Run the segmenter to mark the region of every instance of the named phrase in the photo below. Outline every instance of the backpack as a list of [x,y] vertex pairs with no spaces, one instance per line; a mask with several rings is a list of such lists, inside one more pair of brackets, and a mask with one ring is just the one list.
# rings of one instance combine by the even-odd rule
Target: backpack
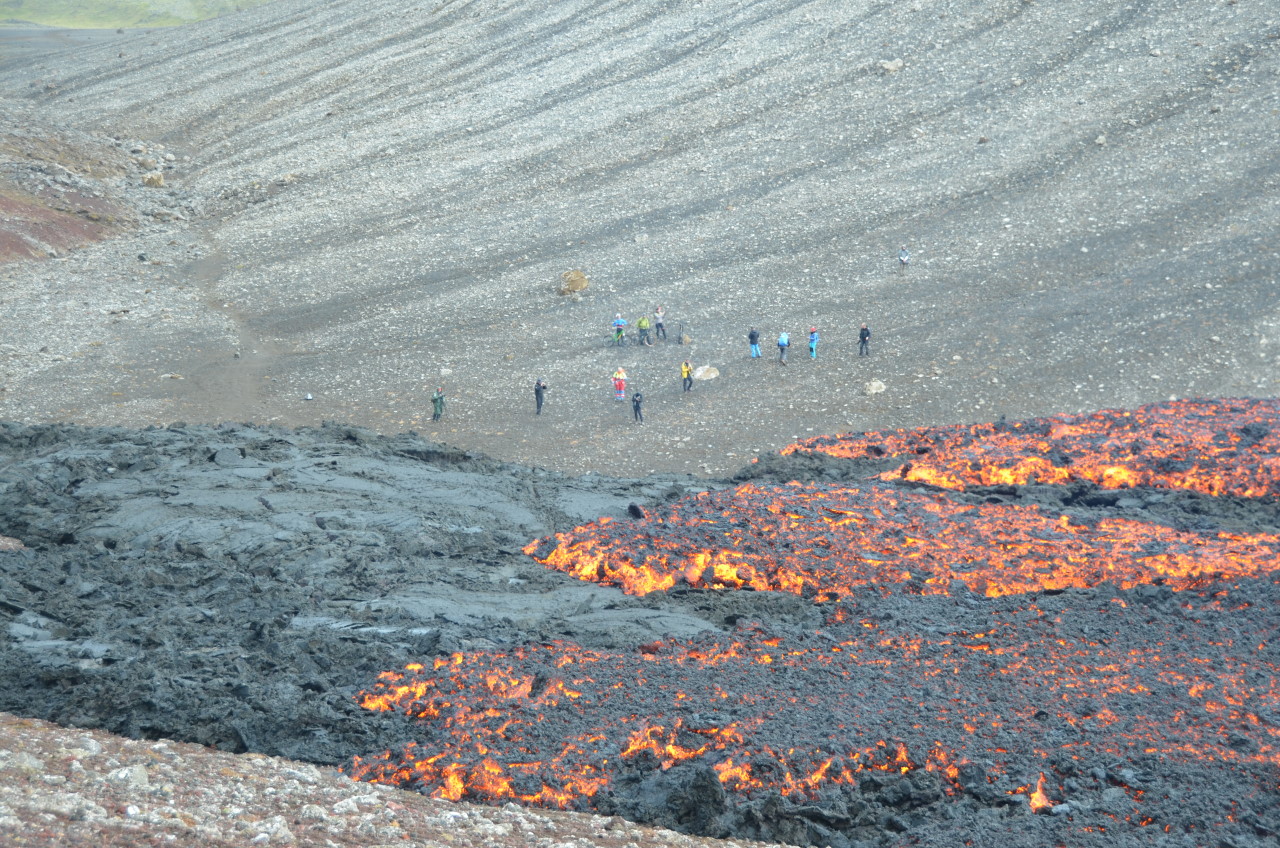
[[784,347],[789,345],[789,337],[788,333],[784,332],[780,334],[778,341],[778,345]]

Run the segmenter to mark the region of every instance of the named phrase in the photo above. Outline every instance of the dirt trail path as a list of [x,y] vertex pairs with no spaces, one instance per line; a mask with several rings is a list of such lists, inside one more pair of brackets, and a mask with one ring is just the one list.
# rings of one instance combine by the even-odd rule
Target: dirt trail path
[[210,251],[194,261],[187,273],[190,283],[199,288],[209,310],[224,317],[234,327],[237,339],[236,349],[228,355],[213,353],[200,357],[186,381],[180,385],[181,401],[202,419],[236,421],[264,420],[270,416],[272,375],[276,372],[284,350],[278,342],[258,332],[250,315],[225,300],[219,286],[228,261],[226,252],[214,246]]

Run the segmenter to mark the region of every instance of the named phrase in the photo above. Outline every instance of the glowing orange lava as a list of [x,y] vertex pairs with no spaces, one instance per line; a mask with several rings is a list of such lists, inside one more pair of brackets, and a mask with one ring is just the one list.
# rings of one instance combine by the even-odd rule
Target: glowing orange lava
[[1086,415],[1066,415],[1008,423],[926,428],[814,437],[783,448],[782,454],[818,453],[847,458],[902,458],[905,464],[880,475],[883,480],[906,479],[959,490],[974,486],[1068,483],[1082,479],[1112,489],[1139,486],[1194,490],[1213,495],[1280,496],[1280,399],[1252,400],[1188,400],[1154,404],[1131,411],[1108,410]]
[[[726,790],[747,798],[766,791],[804,799],[832,786],[855,786],[866,771],[932,772],[941,792],[955,792],[958,769],[970,760],[986,762],[991,776],[1003,773],[1010,744],[1084,762],[1098,759],[1219,760],[1268,780],[1280,763],[1280,730],[1266,718],[1280,711],[1280,677],[1270,648],[1235,645],[1233,624],[1136,646],[1072,632],[1072,617],[1043,612],[1035,604],[1001,615],[984,633],[957,631],[924,637],[845,615],[818,635],[775,636],[748,628],[734,640],[661,641],[633,651],[598,651],[567,643],[460,654],[381,675],[378,684],[359,698],[367,709],[399,711],[420,721],[426,742],[356,761],[350,771],[358,779],[403,785],[443,798],[522,802],[582,809],[629,768],[664,771],[689,762],[709,766]],[[1016,776],[1034,811],[1053,805],[1044,771]],[[1120,603],[1108,603],[1101,614],[1119,628],[1131,613]]]
[[[764,789],[807,798],[821,786],[853,783],[863,771],[937,771],[943,780],[954,776],[954,758],[935,744],[924,746],[917,763],[905,743],[877,740],[858,748],[847,741],[870,733],[876,722],[860,721],[852,738],[849,724],[831,725],[821,738],[777,732],[788,724],[786,717],[810,705],[767,684],[772,662],[796,671],[813,662],[823,666],[849,658],[837,647],[810,654],[810,648],[779,650],[780,638],[749,642],[683,644],[667,641],[648,646],[649,652],[607,653],[563,643],[499,652],[458,653],[427,668],[417,663],[400,672],[383,672],[375,689],[359,695],[365,709],[402,712],[433,727],[434,744],[355,760],[350,772],[358,779],[415,787],[441,798],[512,799],[546,806],[578,807],[606,785],[621,766],[641,760],[662,771],[692,759],[707,762],[728,790],[745,793]],[[751,705],[752,717],[719,722],[709,718],[744,704]],[[681,682],[716,668],[720,670],[692,689]]]
[[1034,506],[956,503],[945,496],[883,489],[795,483],[772,488],[746,484],[728,491],[698,495],[636,522],[605,520],[529,544],[524,551],[550,567],[635,594],[669,589],[679,583],[702,588],[750,588],[837,597],[875,586],[920,594],[949,594],[953,583],[988,596],[1095,586],[1107,580],[1125,588],[1144,583],[1162,583],[1176,590],[1202,587],[1213,581],[1270,575],[1280,568],[1280,537],[1263,534],[1195,534],[1118,518],[1085,525]]
[[[1218,764],[1246,792],[1273,793],[1280,768],[1280,642],[1275,616],[1238,617],[1251,604],[1273,610],[1280,580],[1280,535],[1192,532],[1122,518],[1069,516],[1032,505],[975,502],[978,496],[875,485],[749,484],[687,498],[634,521],[605,519],[528,544],[524,551],[551,568],[638,595],[680,587],[791,592],[824,603],[825,623],[817,632],[774,633],[759,625],[690,641],[660,640],[622,651],[591,650],[567,642],[458,654],[383,675],[359,700],[366,709],[401,712],[422,726],[422,743],[354,761],[350,773],[359,779],[404,785],[441,797],[588,809],[620,788],[669,772],[697,773],[735,799],[852,799],[904,774],[921,796],[1016,799],[1032,812],[1064,814],[1085,778],[1123,791],[1121,816],[1135,827],[1158,824],[1141,806],[1144,791],[1097,764],[1125,763],[1158,772],[1172,764]],[[1275,401],[1186,401],[1115,412],[995,425],[811,439],[787,449],[861,458],[909,457],[883,479],[927,481],[951,490],[998,484],[1093,482],[1105,487],[1152,486],[1258,498],[1280,495],[1280,405]],[[1192,816],[1179,825],[1189,834],[1205,822]],[[1095,593],[1059,594],[1106,584]]]

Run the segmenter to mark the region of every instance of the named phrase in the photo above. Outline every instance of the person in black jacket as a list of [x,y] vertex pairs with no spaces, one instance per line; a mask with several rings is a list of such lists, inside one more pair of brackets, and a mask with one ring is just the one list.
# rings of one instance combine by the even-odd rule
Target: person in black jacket
[[535,382],[534,389],[536,408],[535,415],[540,415],[544,400],[544,395],[548,388],[546,383],[542,378],[538,378]]
[[869,355],[869,341],[871,337],[871,332],[868,328],[866,323],[863,323],[859,332],[859,356],[865,356]]
[[760,333],[756,328],[752,327],[749,332],[748,337],[750,348],[750,352],[751,358],[761,358],[761,353],[759,347]]
[[642,423],[644,420],[642,408],[643,398],[641,391],[637,391],[632,395],[633,416],[635,421]]

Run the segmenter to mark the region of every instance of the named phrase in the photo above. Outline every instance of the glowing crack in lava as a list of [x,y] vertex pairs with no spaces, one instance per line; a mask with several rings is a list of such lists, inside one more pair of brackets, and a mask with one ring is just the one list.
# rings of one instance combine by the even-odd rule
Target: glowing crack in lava
[[[1155,769],[1175,760],[1222,763],[1260,787],[1275,779],[1280,762],[1280,730],[1267,717],[1280,709],[1275,650],[1265,640],[1243,642],[1230,619],[1137,646],[1114,638],[1132,615],[1121,599],[1099,600],[1092,634],[1081,633],[1071,614],[1054,613],[1034,604],[1002,611],[984,632],[957,631],[924,637],[862,618],[840,604],[821,633],[776,636],[759,629],[741,629],[735,638],[656,642],[631,651],[595,651],[567,643],[457,654],[381,675],[377,686],[359,696],[366,709],[399,711],[423,723],[424,742],[353,762],[354,778],[411,787],[440,798],[523,802],[580,809],[599,808],[623,777],[691,765],[710,770],[731,798],[747,800],[773,793],[799,800],[866,793],[868,773],[911,774],[916,791],[936,800],[963,792],[991,797],[1024,796],[1033,811],[1062,794],[1061,777],[1044,778],[1046,760],[1069,775],[1075,762],[1117,760]],[[1136,812],[1143,792],[1128,788],[1126,804]],[[1223,657],[1223,645],[1239,648],[1239,657]]]
[[991,596],[1094,586],[1109,580],[1124,588],[1158,582],[1176,589],[1199,587],[1216,580],[1258,576],[1278,568],[1280,537],[1263,534],[1194,534],[1116,517],[1084,525],[1034,506],[958,503],[939,495],[837,485],[795,483],[771,488],[746,483],[734,489],[691,497],[637,522],[604,520],[530,544],[524,551],[550,567],[638,595],[683,584],[695,587],[786,591],[829,598],[872,589],[945,595],[957,581],[969,590]]
[[1188,489],[1210,494],[1255,497],[1280,495],[1280,399],[1251,400],[1186,400],[1148,405],[1132,411],[1108,410],[1086,415],[1066,415],[1009,423],[928,428],[813,437],[784,448],[782,454],[819,453],[842,458],[905,458],[906,463],[881,475],[882,480],[906,479],[959,490],[975,486],[1066,483],[1082,479],[1112,489],[1137,486]]
[[[432,744],[356,761],[351,772],[358,778],[413,786],[445,798],[515,799],[547,805],[579,807],[609,784],[618,771],[634,763],[664,770],[687,760],[707,763],[727,789],[744,792],[768,787],[785,795],[811,795],[822,785],[855,783],[862,772],[876,770],[904,773],[917,769],[956,773],[945,750],[926,743],[913,753],[903,742],[889,743],[877,736],[882,722],[859,714],[853,701],[845,720],[818,733],[810,721],[797,721],[797,713],[813,708],[816,699],[791,694],[813,686],[799,682],[779,688],[780,679],[797,675],[856,674],[859,662],[846,653],[856,645],[784,645],[783,639],[754,632],[741,634],[747,641],[689,643],[658,642],[630,652],[600,652],[565,643],[519,648],[509,652],[475,652],[438,659],[430,669],[420,665],[382,674],[376,688],[359,696],[365,709],[398,711],[427,722],[437,732]],[[876,650],[896,653],[888,644]]]

